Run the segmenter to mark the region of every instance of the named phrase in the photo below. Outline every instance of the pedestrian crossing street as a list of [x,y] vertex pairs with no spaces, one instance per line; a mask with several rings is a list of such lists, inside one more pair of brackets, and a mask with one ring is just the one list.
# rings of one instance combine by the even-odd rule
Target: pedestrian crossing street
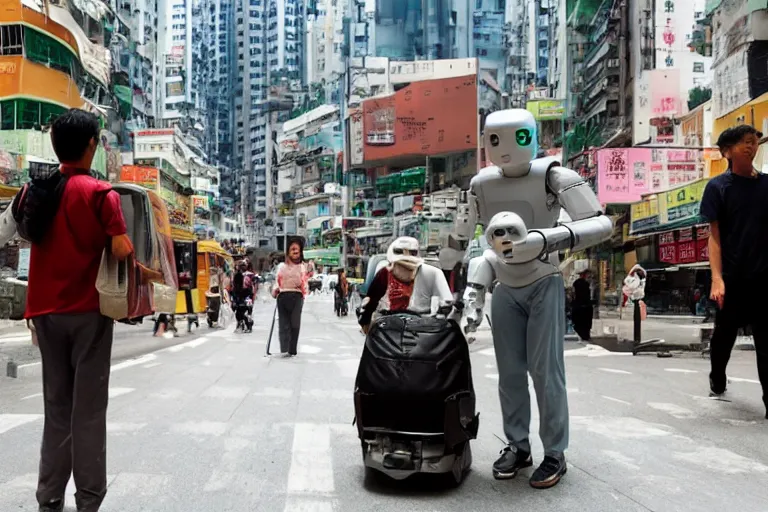
[[[353,318],[336,318],[330,311],[330,299],[321,296],[306,303],[298,358],[263,357],[273,302],[255,310],[256,326],[252,334],[202,330],[205,336],[134,359],[113,364],[108,421],[108,490],[103,512],[217,511],[320,512],[414,511],[425,512],[536,510],[587,510],[591,512],[728,510],[737,502],[739,512],[764,512],[768,497],[768,433],[751,400],[760,388],[753,377],[753,361],[733,362],[732,403],[707,399],[705,360],[637,358],[614,355],[592,346],[574,348],[566,353],[571,433],[568,476],[555,490],[541,493],[527,487],[528,472],[511,482],[493,481],[489,470],[503,444],[497,438],[503,436],[498,400],[498,371],[492,346],[482,339],[471,347],[481,425],[478,439],[473,442],[474,468],[460,488],[451,492],[426,482],[389,484],[365,477],[353,415],[352,390],[363,339]],[[0,392],[0,511],[35,511],[34,496],[43,419],[39,381],[19,382]],[[542,458],[534,393],[531,431],[535,464]],[[74,485],[71,481],[66,500],[73,507]],[[739,443],[723,443],[734,437]]]

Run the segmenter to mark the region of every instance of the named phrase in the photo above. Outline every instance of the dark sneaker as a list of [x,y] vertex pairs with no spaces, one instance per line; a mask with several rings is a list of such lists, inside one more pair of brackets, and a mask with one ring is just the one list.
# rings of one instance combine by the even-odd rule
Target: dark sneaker
[[540,489],[546,489],[555,486],[567,472],[567,466],[564,458],[560,459],[550,456],[546,456],[541,464],[533,474],[530,480],[530,485],[535,488]]
[[710,397],[715,398],[720,398],[724,396],[727,388],[727,379],[715,379],[710,375],[709,379],[710,387]]
[[533,465],[531,454],[515,448],[511,446],[507,446],[501,451],[501,455],[497,461],[493,464],[493,475],[496,480],[510,479],[514,478],[521,469],[527,468]]
[[58,500],[54,500],[47,503],[39,506],[39,512],[62,512],[64,508],[64,502],[63,498]]

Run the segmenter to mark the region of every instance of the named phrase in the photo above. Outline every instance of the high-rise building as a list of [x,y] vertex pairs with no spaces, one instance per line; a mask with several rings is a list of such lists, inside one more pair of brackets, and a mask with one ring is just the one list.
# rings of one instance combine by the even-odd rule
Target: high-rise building
[[233,164],[239,171],[241,214],[247,228],[259,230],[270,211],[271,178],[268,174],[268,145],[272,134],[271,121],[282,121],[272,115],[275,106],[270,95],[270,87],[279,90],[287,84],[293,89],[296,82],[302,84],[306,76],[305,53],[305,3],[301,0],[237,0],[234,10],[235,47],[234,60],[234,159]]
[[190,82],[193,76],[192,7],[193,0],[158,0],[157,33],[157,50],[156,61],[158,65],[157,81],[158,86],[157,118],[161,127],[170,127],[182,124],[190,118],[190,112],[194,107]]
[[[457,12],[451,1],[435,0],[376,0],[376,8],[374,21],[371,33],[375,56],[387,57],[393,60],[430,60],[456,58],[458,51],[455,34],[457,25]],[[465,6],[471,3],[467,0],[459,3]]]

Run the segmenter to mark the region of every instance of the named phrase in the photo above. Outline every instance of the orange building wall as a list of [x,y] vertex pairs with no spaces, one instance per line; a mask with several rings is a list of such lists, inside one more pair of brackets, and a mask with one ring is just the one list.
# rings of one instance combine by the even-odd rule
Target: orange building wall
[[27,60],[20,56],[0,56],[0,99],[9,99],[15,97],[31,98],[53,102],[69,108],[82,107],[85,102],[81,97],[76,84],[67,74]]
[[38,28],[52,36],[60,40],[71,48],[80,56],[79,48],[74,37],[67,29],[36,11],[22,5],[21,0],[3,0],[0,4],[0,24],[6,24],[21,23],[30,25]]

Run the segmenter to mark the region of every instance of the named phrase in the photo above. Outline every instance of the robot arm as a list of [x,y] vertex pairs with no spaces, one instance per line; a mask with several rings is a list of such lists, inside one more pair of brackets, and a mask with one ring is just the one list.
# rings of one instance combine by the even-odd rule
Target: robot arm
[[480,324],[482,322],[486,291],[492,286],[495,276],[493,268],[485,254],[474,258],[470,260],[467,276],[467,284],[464,292],[463,301],[467,310],[465,332],[474,332]]
[[544,254],[565,250],[579,251],[597,245],[610,238],[613,228],[612,220],[604,215],[601,207],[590,187],[575,171],[561,167],[554,167],[548,171],[547,185],[557,196],[561,206],[572,220],[552,228],[529,230],[525,242],[515,243],[513,248],[514,260],[522,262],[529,261],[540,257]]

